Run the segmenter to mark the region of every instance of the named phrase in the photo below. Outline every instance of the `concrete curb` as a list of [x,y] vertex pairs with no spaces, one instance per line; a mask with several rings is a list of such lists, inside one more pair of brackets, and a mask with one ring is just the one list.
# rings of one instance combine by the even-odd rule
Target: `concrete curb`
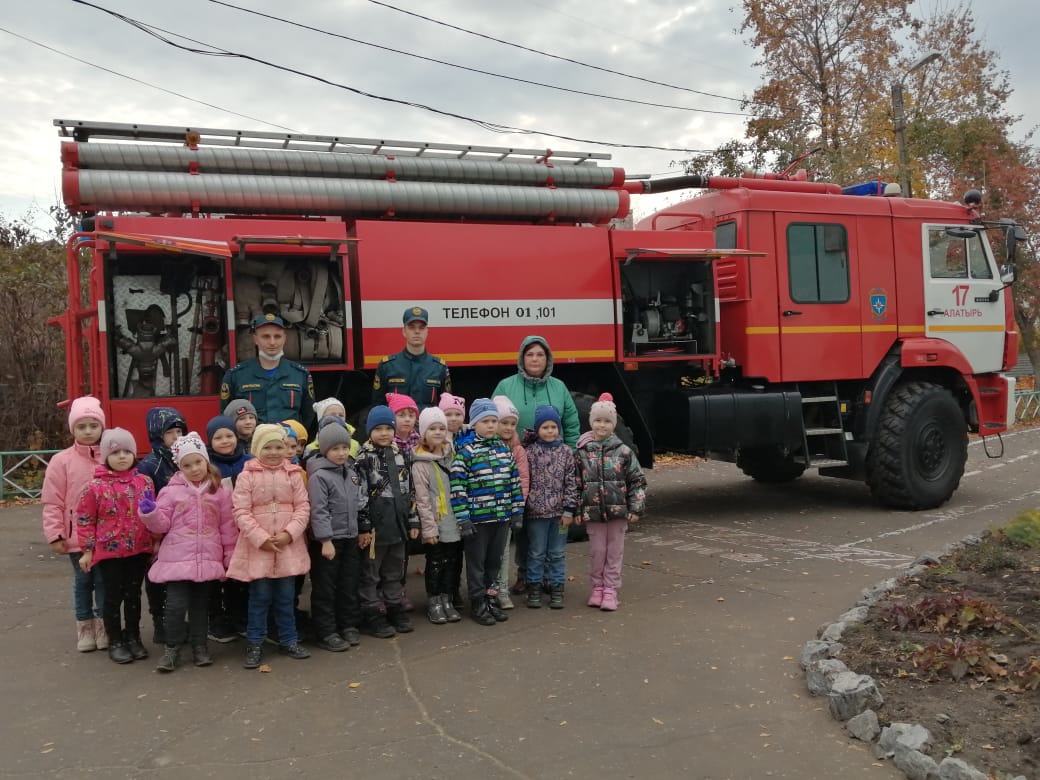
[[[843,647],[840,640],[846,629],[865,620],[869,610],[895,588],[899,579],[918,576],[927,572],[929,566],[939,563],[941,557],[964,547],[975,545],[989,536],[989,531],[971,535],[945,547],[941,554],[924,553],[918,556],[900,577],[887,579],[864,589],[859,600],[835,621],[823,625],[818,629],[817,638],[807,641],[803,648],[799,663],[806,675],[806,682],[811,696],[827,696],[830,711],[833,717],[844,724],[851,738],[875,744],[875,756],[880,759],[890,759],[911,780],[987,780],[988,775],[959,759],[947,757],[937,764],[925,751],[931,744],[931,733],[921,724],[893,723],[885,727],[880,727],[875,709],[883,705],[883,698],[875,681],[871,676],[851,672],[840,659]],[[1012,780],[1028,780],[1023,774]]]

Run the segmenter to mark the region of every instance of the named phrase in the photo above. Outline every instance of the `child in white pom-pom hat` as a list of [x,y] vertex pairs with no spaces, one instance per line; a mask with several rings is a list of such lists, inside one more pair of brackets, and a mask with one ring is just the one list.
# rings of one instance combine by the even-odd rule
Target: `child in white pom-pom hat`
[[646,480],[635,454],[614,433],[617,422],[617,412],[611,395],[604,392],[592,406],[590,413],[591,438],[579,443],[577,453],[579,480],[581,522],[587,523],[591,559],[590,570],[592,589],[587,605],[609,611],[617,610],[624,548],[624,536],[628,524],[638,521],[645,510],[645,496]]

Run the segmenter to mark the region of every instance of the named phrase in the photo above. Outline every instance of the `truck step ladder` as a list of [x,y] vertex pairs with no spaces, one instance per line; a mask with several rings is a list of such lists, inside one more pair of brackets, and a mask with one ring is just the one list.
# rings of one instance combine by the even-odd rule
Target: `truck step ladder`
[[836,383],[830,382],[799,386],[802,391],[803,439],[803,451],[795,456],[795,460],[809,468],[836,468],[848,465],[845,430],[843,425],[841,403],[837,393]]

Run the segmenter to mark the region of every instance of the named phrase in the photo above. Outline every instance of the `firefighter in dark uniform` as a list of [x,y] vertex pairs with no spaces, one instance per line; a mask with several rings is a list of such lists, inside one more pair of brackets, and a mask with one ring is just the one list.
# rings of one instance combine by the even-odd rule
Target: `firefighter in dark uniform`
[[411,396],[421,411],[428,407],[437,405],[442,392],[451,392],[449,369],[444,360],[427,352],[425,346],[428,336],[429,312],[424,308],[415,306],[407,308],[403,314],[405,349],[400,352],[383,358],[376,371],[373,383],[373,404],[385,404],[385,393],[402,393]]
[[247,399],[256,409],[259,423],[279,423],[290,418],[310,427],[314,418],[313,405],[315,398],[311,374],[303,365],[284,359],[283,350],[286,338],[286,325],[280,316],[269,313],[255,318],[252,323],[253,341],[257,348],[257,357],[238,363],[224,374],[220,395],[222,409],[232,399]]

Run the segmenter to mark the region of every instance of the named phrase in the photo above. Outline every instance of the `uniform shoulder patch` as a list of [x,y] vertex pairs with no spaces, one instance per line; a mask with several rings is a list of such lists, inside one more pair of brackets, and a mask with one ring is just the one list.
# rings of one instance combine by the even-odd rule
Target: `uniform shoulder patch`
[[443,365],[447,365],[445,361],[442,357],[438,356],[434,356],[435,361]]
[[380,362],[383,363],[389,362],[396,356],[394,355],[387,355],[382,358]]

